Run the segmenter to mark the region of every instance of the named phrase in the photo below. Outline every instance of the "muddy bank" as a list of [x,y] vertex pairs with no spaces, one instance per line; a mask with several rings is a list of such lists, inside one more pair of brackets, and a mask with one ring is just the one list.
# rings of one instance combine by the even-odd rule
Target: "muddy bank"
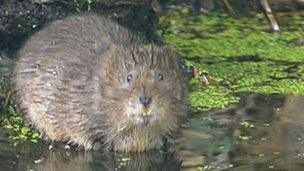
[[20,46],[23,40],[48,23],[66,16],[84,12],[94,12],[103,15],[108,15],[122,24],[132,29],[141,33],[148,38],[152,38],[155,32],[158,21],[157,13],[154,11],[150,3],[146,3],[143,1],[95,1],[88,3],[89,1],[78,0],[76,1],[45,1],[41,1],[23,0],[5,0],[0,2],[0,51],[5,50],[11,51],[12,50],[17,50]]

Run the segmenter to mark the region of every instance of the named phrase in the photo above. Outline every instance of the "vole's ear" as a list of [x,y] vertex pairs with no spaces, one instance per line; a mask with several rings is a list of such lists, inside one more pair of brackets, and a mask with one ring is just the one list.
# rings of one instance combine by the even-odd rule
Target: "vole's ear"
[[107,60],[107,65],[109,68],[110,66],[113,71],[118,73],[124,71],[128,71],[132,69],[136,64],[136,55],[134,51],[134,47],[132,46],[116,45],[112,45],[109,51],[109,54],[111,57],[110,56]]
[[144,45],[144,48],[148,50],[150,52],[158,52],[157,55],[158,53],[168,56],[166,55],[171,55],[173,54],[173,50],[168,46],[164,44],[155,44],[151,43],[153,44]]
[[161,45],[160,47],[160,51],[162,51],[162,53],[167,55],[172,56],[174,53],[172,48],[167,45]]
[[104,56],[105,56],[104,58],[100,58],[101,64],[102,62],[103,67],[100,68],[104,68],[104,71],[101,72],[109,79],[107,80],[114,80],[115,78],[115,73],[117,69],[118,71],[118,61],[123,59],[122,53],[123,49],[121,46],[116,46],[118,45],[111,44],[105,51],[103,55]]
[[167,45],[152,45],[152,47],[155,46],[157,46],[157,48],[155,48],[160,59],[161,59],[163,67],[173,69],[177,69],[178,67],[177,62],[176,55],[172,48]]

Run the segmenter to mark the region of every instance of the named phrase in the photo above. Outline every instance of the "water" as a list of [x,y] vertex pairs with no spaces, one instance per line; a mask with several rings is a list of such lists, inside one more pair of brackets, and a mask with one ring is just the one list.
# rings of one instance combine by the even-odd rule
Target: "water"
[[[266,96],[256,94],[242,95],[243,100],[240,104],[231,106],[227,109],[193,114],[183,126],[181,135],[173,142],[174,144],[169,150],[155,151],[138,154],[119,154],[111,153],[103,154],[99,151],[91,152],[85,152],[77,150],[72,147],[70,151],[59,145],[52,150],[48,150],[49,144],[25,144],[14,146],[6,139],[2,132],[0,132],[0,170],[48,170],[46,171],[59,170],[71,171],[84,170],[88,171],[95,170],[199,170],[205,169],[216,170],[301,170],[304,165],[304,97],[300,96]],[[183,160],[182,164],[179,160]]]
[[215,111],[201,115],[197,115],[195,119],[191,119],[187,125],[192,125],[192,132],[200,133],[202,138],[198,136],[190,138],[185,139],[186,148],[192,148],[192,151],[200,151],[200,154],[206,157],[206,161],[203,165],[204,168],[211,168],[217,170],[302,170],[304,165],[304,104],[304,97],[300,96],[265,96],[253,94],[244,96],[241,104],[229,108],[221,111]]
[[98,151],[90,152],[86,152],[74,149],[68,150],[60,146],[56,147],[50,151],[47,144],[25,144],[15,147],[9,145],[1,141],[0,162],[0,171],[12,170],[41,171],[62,171],[60,170],[69,171],[84,171],[107,170],[177,170],[180,166],[180,162],[172,157],[173,156],[163,152],[150,152],[139,154],[119,154],[111,153],[103,154]]

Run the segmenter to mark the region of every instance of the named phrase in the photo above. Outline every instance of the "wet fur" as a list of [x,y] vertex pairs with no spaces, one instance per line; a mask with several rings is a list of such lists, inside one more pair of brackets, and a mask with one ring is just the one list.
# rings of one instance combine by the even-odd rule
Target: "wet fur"
[[[186,91],[176,61],[168,47],[147,42],[136,35],[107,18],[90,14],[78,16],[73,16],[52,23],[32,36],[26,43],[18,55],[11,81],[13,89],[16,93],[16,100],[25,119],[42,133],[46,139],[54,141],[62,141],[81,146],[88,150],[93,148],[94,142],[99,141],[108,149],[127,152],[132,151],[138,152],[162,146],[163,138],[176,130],[186,111]],[[155,106],[153,116],[156,122],[152,125],[140,125],[135,123],[130,114],[126,112],[126,106],[136,103],[143,90],[151,95]],[[131,72],[134,76],[134,81],[130,85],[126,83],[125,78]],[[161,83],[157,82],[155,74],[162,72],[165,79]]]

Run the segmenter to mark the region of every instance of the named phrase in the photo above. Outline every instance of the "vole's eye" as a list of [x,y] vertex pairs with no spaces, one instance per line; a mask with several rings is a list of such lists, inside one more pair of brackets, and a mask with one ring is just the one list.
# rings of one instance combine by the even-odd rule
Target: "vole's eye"
[[132,81],[133,79],[132,73],[131,75],[130,73],[127,77],[127,81],[128,83]]
[[158,73],[157,75],[157,79],[160,81],[162,81],[164,78],[163,74]]

